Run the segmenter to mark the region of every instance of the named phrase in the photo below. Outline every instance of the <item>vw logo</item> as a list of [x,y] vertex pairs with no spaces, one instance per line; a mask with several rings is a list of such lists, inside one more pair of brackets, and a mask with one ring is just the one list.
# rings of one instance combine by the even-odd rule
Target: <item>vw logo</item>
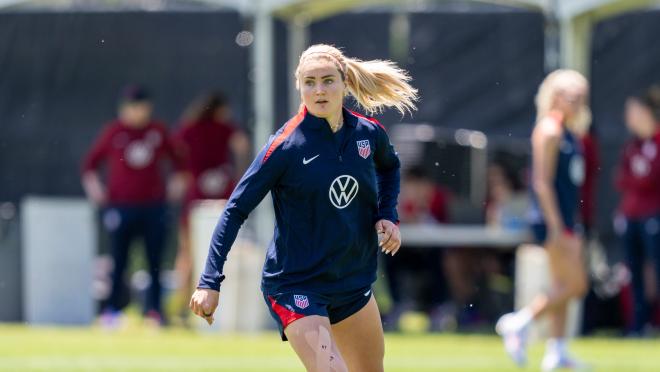
[[331,202],[336,208],[341,209],[346,208],[351,202],[357,194],[359,189],[359,185],[356,179],[349,175],[341,175],[334,180],[331,185],[329,191],[329,198]]

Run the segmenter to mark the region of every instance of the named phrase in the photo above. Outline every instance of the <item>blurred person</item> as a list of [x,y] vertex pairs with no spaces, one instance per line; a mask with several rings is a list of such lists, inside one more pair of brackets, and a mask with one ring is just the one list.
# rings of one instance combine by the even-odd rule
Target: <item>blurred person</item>
[[[473,247],[465,248],[446,249],[443,267],[447,277],[447,284],[450,290],[452,300],[457,309],[457,323],[459,327],[477,326],[481,323],[494,321],[509,307],[512,294],[512,282],[509,276],[505,275],[503,261],[510,259],[510,255],[485,248]],[[488,165],[486,178],[487,194],[485,213],[486,227],[491,228],[502,229],[516,232],[527,229],[526,217],[529,205],[529,197],[523,190],[524,186],[520,176],[501,159]]]
[[649,321],[654,302],[657,300],[660,286],[660,226],[660,140],[660,86],[653,86],[644,93],[628,98],[625,105],[625,124],[634,137],[624,147],[615,183],[617,188],[621,193],[621,201],[618,208],[619,217],[628,265],[632,275],[633,319],[631,331],[632,335],[642,335]]
[[[429,313],[431,320],[431,330],[435,331],[442,330],[444,313],[442,305],[446,298],[442,266],[442,251],[437,249],[418,249],[405,247],[398,255],[384,258],[384,263],[387,280],[387,286],[393,303],[384,320],[384,328],[389,331],[397,330],[400,317],[406,312],[414,309],[415,305],[410,296],[406,296],[406,292],[403,287],[406,279],[413,278],[420,282],[425,290],[417,292],[428,295],[419,302],[424,302],[425,311]],[[401,187],[398,212],[402,223],[446,223],[448,219],[448,206],[449,194],[445,189],[435,184],[429,173],[420,166],[412,166],[404,172]]]
[[[526,218],[530,205],[530,199],[523,180],[523,173],[526,169],[521,170],[507,160],[506,155],[502,155],[487,167],[487,190],[485,216],[486,227],[514,232],[527,232],[529,227]],[[468,284],[474,293],[469,300],[478,311],[479,316],[490,323],[495,321],[505,311],[510,308],[513,295],[513,283],[511,275],[507,271],[513,258],[511,254],[489,249],[471,249],[466,253],[472,255],[472,262],[467,271],[475,272]]]
[[[192,293],[192,251],[189,224],[190,212],[197,201],[209,199],[228,199],[238,179],[245,169],[250,150],[248,137],[231,121],[231,110],[227,98],[219,93],[212,93],[200,97],[191,103],[183,115],[181,127],[175,137],[186,151],[186,190],[179,221],[179,244],[175,266],[179,278],[182,297],[186,299],[185,306]],[[188,311],[182,312],[184,318]]]
[[488,190],[486,212],[486,226],[516,231],[524,230],[528,227],[526,219],[527,212],[529,208],[529,198],[527,193],[523,192],[524,186],[519,176],[513,173],[512,170],[500,163],[494,162],[488,166],[487,173],[487,178]]
[[551,279],[551,287],[548,293],[540,293],[528,304],[519,311],[502,316],[496,326],[496,331],[503,337],[505,349],[515,363],[522,367],[526,362],[526,349],[528,328],[531,322],[545,315],[550,316],[550,336],[541,365],[542,370],[549,371],[565,368],[579,368],[584,366],[569,354],[565,336],[567,305],[570,300],[583,297],[588,287],[581,239],[577,234],[576,216],[578,209],[580,188],[584,180],[584,162],[581,152],[579,138],[585,134],[590,123],[590,111],[587,104],[589,84],[581,74],[572,70],[557,70],[548,75],[540,86],[536,99],[537,121],[532,134],[532,204],[531,215],[532,229],[538,243],[543,245],[547,252]]
[[393,107],[403,114],[415,109],[417,91],[409,85],[409,76],[392,62],[379,60],[363,61],[347,57],[334,46],[319,44],[310,47],[302,53],[295,76],[302,102],[299,112],[272,136],[233,191],[213,236],[206,267],[190,303],[193,312],[211,323],[218,304],[223,265],[239,228],[252,209],[271,191],[276,219],[274,237],[267,251],[262,281],[264,298],[284,340],[288,340],[307,370],[346,371],[383,371],[384,343],[380,314],[370,287],[376,278],[377,250],[395,255],[401,244],[396,207],[399,190],[399,159],[384,129],[378,122],[343,108],[344,97],[349,94],[369,113],[378,112],[387,107]]
[[[160,325],[164,321],[161,305],[161,293],[160,270],[168,224],[166,203],[168,198],[176,198],[177,187],[168,188],[162,167],[168,162],[178,169],[182,166],[181,154],[172,142],[164,125],[152,119],[152,105],[147,91],[141,86],[128,86],[121,95],[117,118],[106,125],[86,156],[82,168],[82,184],[89,200],[102,209],[102,224],[110,235],[111,253],[114,262],[111,293],[101,317],[102,326],[117,327],[125,302],[122,298],[125,285],[125,272],[128,262],[130,244],[138,237],[143,238],[151,279],[144,305],[144,316]],[[106,184],[102,180],[99,170],[105,162],[107,166]],[[172,185],[181,184],[182,174],[176,173]]]
[[448,204],[450,197],[448,190],[437,184],[435,182],[427,171],[422,166],[412,166],[404,172],[401,190],[399,212],[401,221],[407,223],[444,223],[448,222]]

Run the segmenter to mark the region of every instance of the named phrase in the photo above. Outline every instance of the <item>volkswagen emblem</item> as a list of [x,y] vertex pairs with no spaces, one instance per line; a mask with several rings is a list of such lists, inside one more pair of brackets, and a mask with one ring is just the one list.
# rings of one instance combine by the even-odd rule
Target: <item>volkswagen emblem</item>
[[334,206],[339,209],[343,209],[347,207],[358,193],[359,185],[356,179],[349,175],[341,175],[334,180],[331,185],[329,191],[329,199]]

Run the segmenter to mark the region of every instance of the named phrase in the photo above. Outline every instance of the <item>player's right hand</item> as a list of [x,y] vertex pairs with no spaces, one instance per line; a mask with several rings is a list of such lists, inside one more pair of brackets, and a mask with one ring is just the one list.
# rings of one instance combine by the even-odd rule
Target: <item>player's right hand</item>
[[552,228],[548,230],[548,235],[546,245],[562,250],[570,250],[579,249],[580,245],[580,239],[573,234],[568,232],[562,228],[552,229]]
[[105,192],[98,192],[100,193],[91,194],[90,197],[91,202],[98,207],[102,207],[106,205],[107,203],[107,196]]
[[210,326],[214,320],[214,313],[218,305],[220,292],[210,289],[206,289],[198,288],[193,294],[190,301],[189,306],[194,313],[207,321]]

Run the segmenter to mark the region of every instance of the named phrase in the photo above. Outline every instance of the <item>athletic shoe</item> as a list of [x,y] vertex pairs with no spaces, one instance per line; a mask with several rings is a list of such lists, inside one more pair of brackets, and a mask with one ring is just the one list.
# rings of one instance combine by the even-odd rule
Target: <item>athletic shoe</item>
[[430,325],[429,330],[432,332],[455,332],[457,328],[458,324],[456,314],[456,306],[452,303],[447,302],[441,305],[437,306],[430,311],[429,315]]
[[581,362],[567,354],[562,355],[558,353],[551,352],[544,355],[541,365],[542,372],[548,372],[560,370],[583,371],[590,371],[591,369],[588,365]]
[[103,311],[99,318],[99,323],[101,327],[107,330],[116,330],[122,327],[123,323],[123,316],[122,312],[110,309],[108,309]]
[[160,313],[154,310],[148,310],[144,317],[145,323],[149,326],[156,327],[160,327],[165,325],[164,319]]
[[496,331],[503,339],[505,350],[518,367],[522,367],[526,365],[527,359],[526,351],[528,332],[528,325],[520,325],[515,317],[515,313],[510,313],[502,316],[498,321],[496,325]]

